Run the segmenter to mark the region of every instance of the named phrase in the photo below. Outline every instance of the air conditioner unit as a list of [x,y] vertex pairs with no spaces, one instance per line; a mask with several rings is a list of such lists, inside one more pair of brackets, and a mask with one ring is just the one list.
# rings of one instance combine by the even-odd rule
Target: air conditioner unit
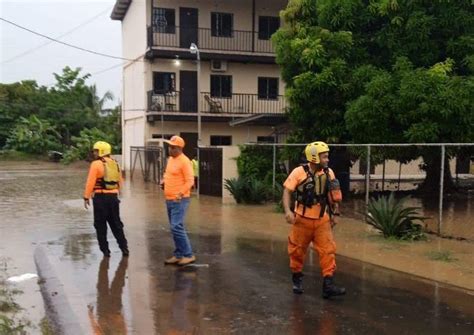
[[227,61],[217,60],[211,60],[211,71],[214,72],[223,72],[227,71]]
[[165,147],[164,142],[165,144],[164,139],[160,138],[151,138],[153,139],[148,139],[146,142],[146,147],[153,148],[163,148]]

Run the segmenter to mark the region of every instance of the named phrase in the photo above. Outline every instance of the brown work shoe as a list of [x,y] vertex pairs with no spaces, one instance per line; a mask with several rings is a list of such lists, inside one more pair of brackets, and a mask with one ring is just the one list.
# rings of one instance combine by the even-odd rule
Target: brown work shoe
[[184,266],[195,262],[196,261],[196,257],[194,256],[190,256],[192,257],[183,257],[177,264],[180,266]]
[[164,265],[177,265],[182,259],[183,258],[178,258],[174,256],[173,256],[170,258],[166,259],[164,263],[166,264]]

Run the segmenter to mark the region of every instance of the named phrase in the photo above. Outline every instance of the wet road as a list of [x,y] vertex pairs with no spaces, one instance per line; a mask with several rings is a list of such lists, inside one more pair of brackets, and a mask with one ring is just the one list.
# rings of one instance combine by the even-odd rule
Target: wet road
[[[84,211],[80,196],[86,172],[74,170],[59,171],[49,170],[23,171],[15,170],[0,172],[0,204],[1,234],[6,237],[1,246],[2,256],[11,257],[18,271],[31,270],[31,256],[35,246],[42,244],[50,254],[58,258],[63,279],[73,284],[83,296],[84,308],[89,308],[90,326],[105,334],[354,334],[474,334],[474,296],[470,293],[338,256],[337,282],[347,287],[349,293],[344,298],[326,302],[320,298],[321,283],[316,256],[310,252],[305,271],[305,295],[295,296],[291,291],[285,240],[287,228],[280,214],[273,213],[271,207],[242,206],[221,206],[217,199],[204,197],[192,201],[187,219],[191,240],[198,257],[198,266],[181,269],[163,266],[163,261],[171,252],[172,244],[164,212],[164,204],[157,186],[136,181],[127,184],[122,200],[122,211],[131,253],[129,260],[123,260],[113,238],[109,236],[112,252],[111,260],[103,260],[96,244],[91,211]],[[43,314],[37,302],[41,298],[35,290],[22,296],[24,306],[37,305],[36,309],[27,311],[33,316]]]

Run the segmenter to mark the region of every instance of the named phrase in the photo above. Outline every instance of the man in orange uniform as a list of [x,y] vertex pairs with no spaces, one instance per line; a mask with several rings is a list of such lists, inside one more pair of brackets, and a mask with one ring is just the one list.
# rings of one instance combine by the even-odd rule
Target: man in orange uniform
[[182,152],[185,145],[184,139],[176,135],[168,141],[165,142],[169,144],[169,157],[164,175],[164,191],[166,202],[168,216],[175,247],[174,255],[164,262],[168,265],[175,265],[184,266],[192,263],[196,261],[184,224],[184,220],[190,200],[191,189],[194,183],[194,177],[192,165],[190,159]]
[[95,160],[91,164],[86,184],[84,195],[84,205],[87,210],[90,205],[90,199],[93,195],[94,224],[100,249],[105,257],[110,257],[110,252],[107,239],[107,223],[108,223],[117,242],[122,252],[125,257],[129,256],[128,244],[123,231],[123,224],[120,218],[120,214],[118,194],[120,189],[121,179],[120,167],[117,162],[110,157],[111,153],[111,145],[105,142],[100,141],[95,143],[93,147]]
[[[333,276],[336,269],[335,255],[336,247],[332,233],[332,227],[337,224],[337,218],[339,214],[337,201],[341,201],[340,188],[335,201],[334,195],[331,191],[331,185],[338,185],[333,171],[328,168],[329,158],[329,146],[323,142],[313,142],[306,146],[305,155],[309,164],[295,168],[284,183],[283,203],[287,222],[293,225],[288,240],[288,251],[290,258],[290,266],[292,273],[293,289],[294,293],[299,294],[303,293],[302,279],[303,275],[302,270],[308,246],[312,242],[315,249],[319,255],[319,260],[323,278],[323,285],[322,294],[323,298],[345,294],[345,289],[337,287],[334,283]],[[295,213],[291,211],[291,195],[295,190],[297,194]]]

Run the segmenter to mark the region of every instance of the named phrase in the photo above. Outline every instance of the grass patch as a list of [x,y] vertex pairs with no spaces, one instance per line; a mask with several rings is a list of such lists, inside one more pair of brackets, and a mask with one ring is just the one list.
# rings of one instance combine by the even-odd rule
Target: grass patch
[[36,160],[45,161],[47,160],[47,156],[41,155],[35,155],[17,151],[13,150],[0,150],[0,161],[29,161]]
[[15,302],[10,300],[1,300],[0,303],[0,312],[5,313],[13,313],[19,311],[20,309],[19,305]]
[[39,325],[41,332],[42,335],[54,335],[54,332],[52,327],[49,321],[46,317],[43,317],[41,320]]
[[407,240],[402,240],[396,237],[392,236],[388,237],[385,237],[380,233],[376,234],[367,236],[367,239],[371,241],[380,243],[388,245],[397,245],[401,246],[410,244],[413,241]]
[[458,259],[454,257],[450,251],[431,251],[433,252],[429,252],[427,255],[431,260],[445,262],[454,262],[458,260]]
[[6,281],[8,270],[8,259],[0,256],[0,335],[8,334],[17,335],[28,334],[27,328],[31,326],[31,323],[27,320],[18,316],[18,313],[23,309],[15,302],[14,296],[23,293],[22,291],[10,286]]
[[21,322],[18,322],[11,318],[5,315],[0,314],[0,335],[26,334],[25,327],[27,325]]
[[285,212],[284,209],[282,202],[281,201],[277,203],[276,202],[273,208],[273,211],[277,213],[283,213]]

